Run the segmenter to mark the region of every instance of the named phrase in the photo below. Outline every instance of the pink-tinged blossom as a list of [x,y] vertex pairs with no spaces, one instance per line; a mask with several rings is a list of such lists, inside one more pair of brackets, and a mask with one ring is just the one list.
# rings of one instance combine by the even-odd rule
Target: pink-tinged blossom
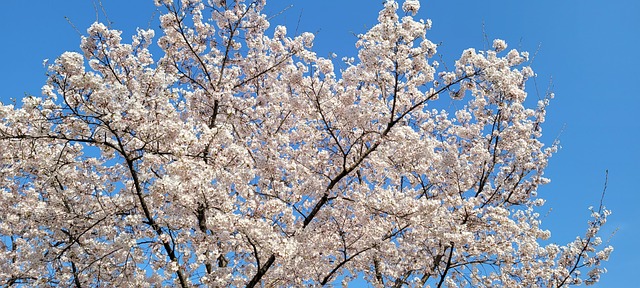
[[420,2],[417,0],[405,0],[405,1],[402,6],[403,11],[412,15],[415,15],[418,11],[420,8]]
[[[0,271],[0,286],[155,287],[163,286],[194,287],[316,286],[345,285],[359,276],[375,287],[399,286],[458,287],[556,287],[597,282],[613,249],[605,245],[598,235],[610,212],[600,206],[592,209],[586,232],[567,245],[549,244],[551,232],[541,227],[539,187],[549,182],[543,173],[558,145],[540,142],[547,109],[552,94],[530,106],[525,83],[536,74],[527,64],[529,53],[510,50],[505,55],[506,41],[495,39],[492,51],[465,49],[453,65],[440,65],[434,58],[438,47],[425,35],[432,22],[413,19],[421,4],[416,0],[403,1],[400,13],[397,1],[385,1],[376,25],[357,38],[358,57],[345,57],[336,66],[335,55],[324,59],[312,51],[314,34],[306,32],[289,35],[285,26],[270,28],[263,1],[155,0],[162,11],[159,31],[139,29],[129,41],[102,23],[93,23],[81,41],[81,53],[65,52],[51,64],[41,97],[25,97],[20,105],[0,105]],[[160,55],[152,55],[149,47],[156,40]]]
[[503,40],[499,39],[495,39],[493,42],[493,47],[496,52],[500,52],[505,50],[507,47],[507,43]]

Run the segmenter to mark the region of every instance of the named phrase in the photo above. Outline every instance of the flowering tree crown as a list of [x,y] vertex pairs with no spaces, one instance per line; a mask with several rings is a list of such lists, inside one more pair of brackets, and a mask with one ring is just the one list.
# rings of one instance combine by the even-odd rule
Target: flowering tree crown
[[[551,232],[541,229],[536,208],[545,202],[535,194],[539,186],[549,181],[542,174],[556,146],[545,147],[540,140],[548,99],[540,100],[535,108],[525,108],[525,83],[536,74],[527,65],[528,53],[508,49],[505,41],[495,40],[491,51],[465,50],[451,70],[441,69],[433,59],[438,46],[425,37],[432,22],[413,19],[421,4],[415,0],[385,2],[375,26],[357,38],[358,58],[343,60],[343,69],[336,73],[333,58],[321,58],[312,51],[313,33],[290,36],[284,26],[271,27],[262,10],[266,1],[182,0],[155,0],[166,12],[160,16],[162,35],[156,39],[154,30],[139,30],[130,42],[123,42],[120,32],[96,22],[81,40],[81,53],[65,52],[49,66],[49,76],[41,97],[25,97],[20,107],[0,105],[0,265],[0,284],[7,285],[96,287],[141,286],[293,286],[347,283],[358,276],[376,286],[481,287],[555,287],[597,281],[611,248],[598,248],[602,241],[596,236],[608,213],[602,206],[594,210],[586,235],[566,245],[540,244]],[[435,109],[437,101],[453,101],[450,109]],[[149,49],[155,40],[163,55],[154,57]]]

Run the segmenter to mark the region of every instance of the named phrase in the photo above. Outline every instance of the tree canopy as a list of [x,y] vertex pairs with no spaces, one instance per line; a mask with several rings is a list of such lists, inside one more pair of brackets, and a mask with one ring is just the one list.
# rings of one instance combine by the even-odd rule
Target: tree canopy
[[[550,181],[542,174],[557,146],[541,143],[543,121],[551,94],[537,102],[527,101],[526,82],[536,75],[528,64],[529,53],[507,48],[506,42],[497,38],[489,51],[466,49],[449,69],[435,60],[438,46],[425,36],[432,22],[413,19],[421,5],[418,0],[385,1],[375,26],[357,37],[358,58],[319,57],[312,49],[314,33],[289,34],[285,26],[272,27],[262,11],[266,1],[182,0],[155,0],[162,9],[160,37],[152,30],[139,29],[131,41],[123,41],[120,32],[100,23],[93,24],[81,40],[81,52],[65,52],[51,64],[41,96],[25,96],[20,105],[3,104],[0,109],[0,285],[96,287],[133,286],[309,286],[347,283],[359,277],[375,286],[480,287],[556,287],[597,282],[612,248],[603,246],[598,234],[609,213],[601,204],[593,210],[586,234],[563,246],[548,242],[550,232],[541,228],[537,209],[545,203],[537,194],[538,187]],[[151,45],[158,44],[162,55],[151,55]]]

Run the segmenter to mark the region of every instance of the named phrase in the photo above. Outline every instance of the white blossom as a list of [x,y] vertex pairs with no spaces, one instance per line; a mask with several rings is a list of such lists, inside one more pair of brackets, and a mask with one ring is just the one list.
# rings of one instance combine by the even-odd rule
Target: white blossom
[[500,52],[505,50],[507,47],[507,43],[503,40],[499,39],[495,39],[494,41],[493,39],[493,47],[496,52]]
[[420,4],[419,0],[405,0],[405,1],[402,6],[403,11],[410,14],[415,15],[418,11],[420,8]]

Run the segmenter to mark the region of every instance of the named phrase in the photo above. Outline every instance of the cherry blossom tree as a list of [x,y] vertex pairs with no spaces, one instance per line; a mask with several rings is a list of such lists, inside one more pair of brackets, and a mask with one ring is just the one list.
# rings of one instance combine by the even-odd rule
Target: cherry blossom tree
[[[550,181],[542,175],[556,145],[545,146],[540,140],[548,99],[527,102],[526,81],[536,75],[527,64],[529,53],[509,50],[503,40],[495,40],[490,51],[465,50],[450,69],[442,69],[434,59],[438,46],[425,37],[432,22],[413,19],[420,5],[418,0],[385,1],[376,25],[357,38],[358,58],[322,58],[311,50],[314,34],[289,35],[285,26],[272,27],[262,11],[266,1],[181,0],[155,0],[162,10],[160,38],[151,30],[139,30],[129,43],[122,40],[121,33],[100,23],[93,24],[81,41],[81,53],[65,52],[49,66],[48,79],[41,96],[26,96],[19,105],[0,106],[0,285],[88,287],[296,286],[335,285],[359,278],[375,286],[478,287],[556,287],[597,282],[612,248],[603,246],[598,234],[609,213],[601,204],[593,210],[586,234],[561,247],[548,240],[550,232],[542,228],[538,211],[545,201],[536,195],[539,186]],[[150,55],[153,41],[161,48],[161,55]]]

